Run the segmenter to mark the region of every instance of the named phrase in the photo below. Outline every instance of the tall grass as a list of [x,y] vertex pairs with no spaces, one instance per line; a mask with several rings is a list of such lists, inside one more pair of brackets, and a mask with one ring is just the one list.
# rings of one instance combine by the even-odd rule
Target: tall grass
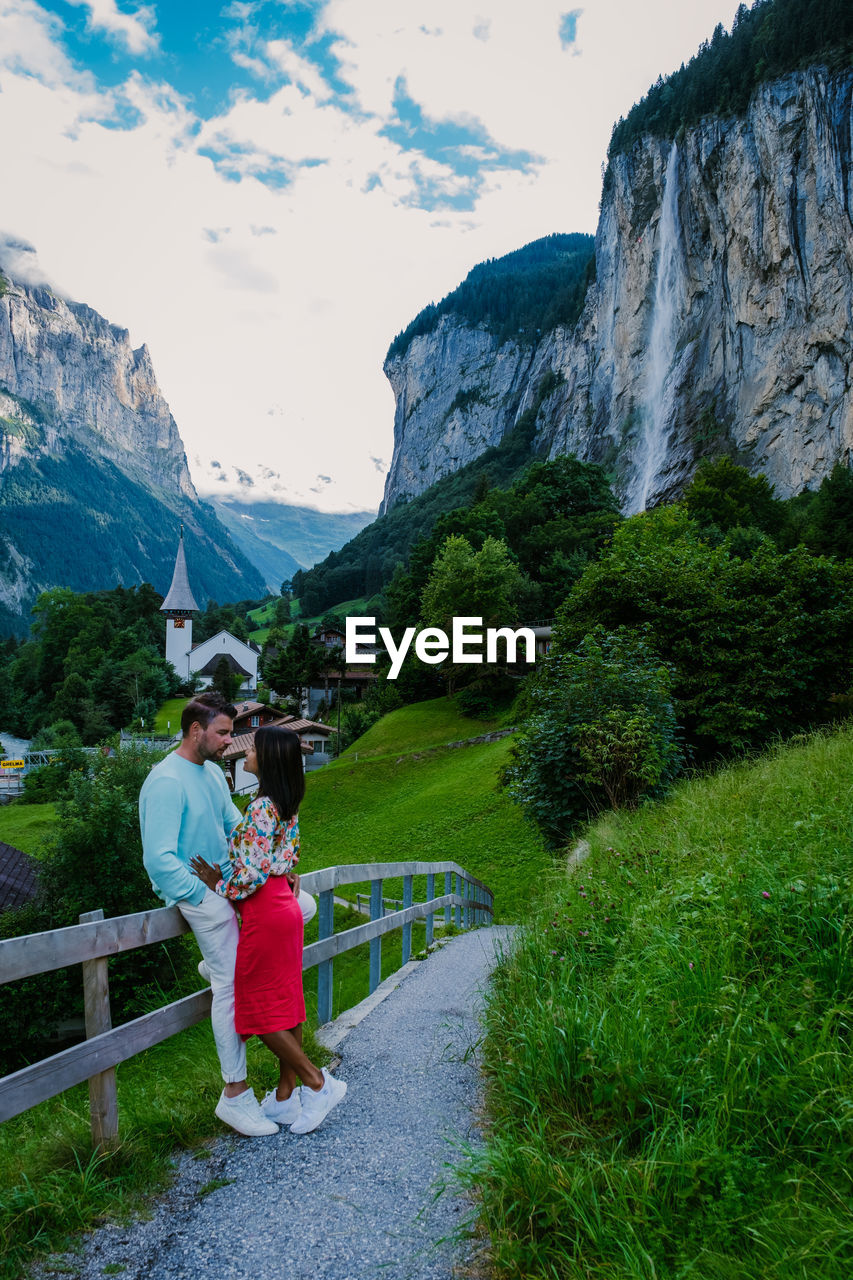
[[538,911],[496,976],[487,1014],[488,1142],[471,1167],[498,1277],[700,1280],[846,1280],[853,1267],[853,880],[853,730],[848,728],[680,787],[666,804],[601,820],[590,832],[591,856],[569,879],[555,880],[551,903]]

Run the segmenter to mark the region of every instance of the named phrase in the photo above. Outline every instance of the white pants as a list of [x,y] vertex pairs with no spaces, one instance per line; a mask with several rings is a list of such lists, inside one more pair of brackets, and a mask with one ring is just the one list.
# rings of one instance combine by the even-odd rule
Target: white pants
[[212,991],[211,1024],[223,1079],[227,1084],[246,1080],[246,1044],[234,1029],[234,978],[236,955],[239,936],[239,925],[234,909],[229,901],[205,887],[204,897],[197,906],[184,901],[176,904],[193,931],[210,974],[210,983]]
[[[223,1079],[227,1083],[240,1082],[246,1079],[246,1044],[234,1029],[234,975],[239,932],[237,916],[230,902],[206,887],[205,894],[198,906],[183,901],[176,904],[193,931],[209,971],[212,992],[211,1023]],[[316,900],[305,891],[299,891],[298,902],[306,924],[317,912]]]

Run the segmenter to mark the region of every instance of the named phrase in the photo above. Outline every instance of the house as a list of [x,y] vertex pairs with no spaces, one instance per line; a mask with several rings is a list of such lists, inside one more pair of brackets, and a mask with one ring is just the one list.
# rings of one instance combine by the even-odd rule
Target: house
[[220,631],[214,636],[192,647],[188,657],[190,673],[201,678],[203,688],[210,687],[220,662],[224,658],[231,672],[240,675],[242,679],[241,690],[251,693],[257,691],[260,648],[251,641],[243,641],[226,631]]
[[245,701],[236,703],[236,714],[234,718],[234,733],[237,734],[269,724],[279,723],[290,718],[287,713],[278,710],[270,705],[253,701]]
[[327,649],[344,648],[346,641],[345,634],[338,629],[332,626],[324,626],[320,625],[316,630],[311,642],[320,645]]
[[[274,712],[265,723],[287,728],[296,733],[300,739],[306,771],[311,771],[326,763],[332,758],[331,735],[337,732],[332,727],[321,722]],[[256,784],[255,776],[246,772],[244,768],[245,756],[252,745],[256,729],[263,726],[263,721],[256,726],[251,725],[251,719],[257,716],[260,720],[261,712],[245,711],[238,704],[238,716],[235,720],[233,739],[223,756],[231,791],[237,793],[243,793],[253,789]],[[249,707],[259,707],[263,704],[240,704]],[[269,713],[271,708],[263,708]]]

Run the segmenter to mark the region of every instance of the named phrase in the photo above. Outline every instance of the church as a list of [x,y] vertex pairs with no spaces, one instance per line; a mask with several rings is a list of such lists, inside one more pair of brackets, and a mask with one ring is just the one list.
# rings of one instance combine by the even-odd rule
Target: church
[[240,696],[255,694],[257,689],[260,648],[251,641],[242,641],[224,630],[194,647],[192,641],[193,613],[200,611],[190,588],[183,539],[182,527],[171,586],[160,609],[166,615],[166,657],[182,680],[189,681],[194,675],[199,678],[203,688],[209,687],[219,663],[224,656],[231,671],[241,676]]

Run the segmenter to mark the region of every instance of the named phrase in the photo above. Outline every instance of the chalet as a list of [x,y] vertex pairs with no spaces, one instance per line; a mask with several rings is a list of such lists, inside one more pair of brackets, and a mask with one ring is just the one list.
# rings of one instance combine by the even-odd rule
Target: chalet
[[[253,727],[250,720],[256,716],[260,719],[262,712],[241,711],[241,705],[260,707],[262,704],[239,704],[234,724],[234,733],[231,744],[223,757],[232,792],[243,793],[254,788],[256,782],[255,775],[246,773],[243,765],[257,729],[265,723],[290,729],[298,735],[302,747],[304,768],[309,772],[331,760],[331,735],[337,732],[332,727],[320,722],[281,713],[272,712],[268,720]],[[267,713],[271,708],[263,708]]]

